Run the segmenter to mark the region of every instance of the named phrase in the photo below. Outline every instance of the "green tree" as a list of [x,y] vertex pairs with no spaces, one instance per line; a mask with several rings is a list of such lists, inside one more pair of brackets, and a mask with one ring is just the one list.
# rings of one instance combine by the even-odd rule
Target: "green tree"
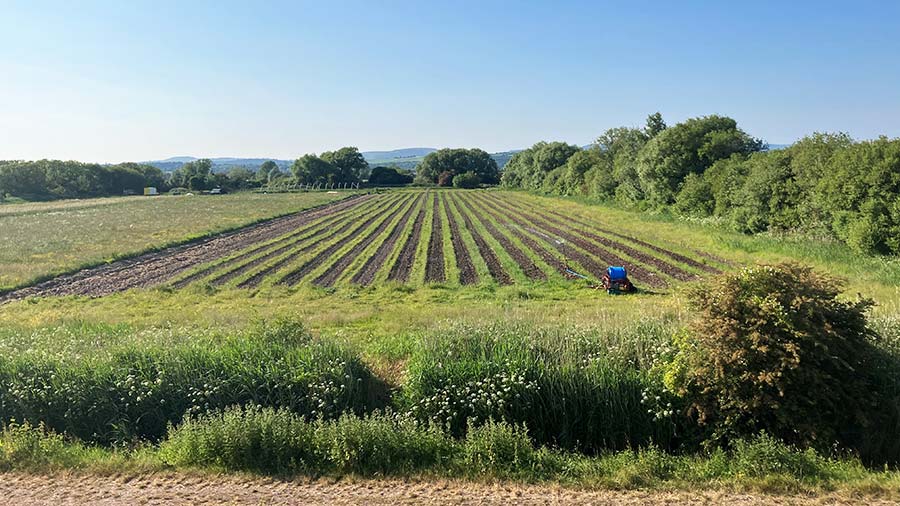
[[664,206],[673,202],[678,189],[687,175],[691,173],[701,174],[715,162],[737,153],[747,154],[761,150],[765,146],[762,142],[751,137],[738,128],[734,119],[714,115],[700,118],[694,118],[666,129],[648,141],[638,156],[637,169],[642,189],[650,203],[655,206]]
[[649,115],[646,121],[644,132],[648,139],[656,137],[660,133],[668,127],[662,117],[661,113],[657,112],[656,113]]
[[455,175],[452,180],[452,185],[456,188],[472,189],[478,187],[480,183],[480,177],[474,172],[471,171]]
[[363,156],[356,147],[344,147],[332,152],[330,151],[322,153],[321,158],[336,169],[333,179],[334,183],[354,183],[360,181],[360,178],[368,176],[369,165]]
[[172,174],[172,185],[176,187],[185,187],[193,191],[205,190],[212,187],[212,161],[208,159],[199,159],[184,164]]
[[529,148],[513,155],[504,168],[503,176],[501,181],[504,186],[538,190],[544,188],[544,180],[550,172],[565,165],[570,157],[581,148],[561,142],[545,142],[541,141]]
[[451,181],[453,176],[467,172],[473,172],[478,175],[481,181],[486,184],[496,184],[499,180],[499,171],[496,161],[486,152],[480,149],[451,149],[447,148],[430,153],[417,165],[415,181],[420,184],[434,184],[439,183],[439,176],[447,171]]
[[330,184],[336,182],[338,171],[334,166],[314,154],[306,154],[295,161],[291,168],[291,170],[297,182],[303,184]]
[[265,184],[269,182],[270,176],[273,172],[281,172],[276,162],[271,160],[267,160],[261,164],[255,175],[255,180],[260,184]]

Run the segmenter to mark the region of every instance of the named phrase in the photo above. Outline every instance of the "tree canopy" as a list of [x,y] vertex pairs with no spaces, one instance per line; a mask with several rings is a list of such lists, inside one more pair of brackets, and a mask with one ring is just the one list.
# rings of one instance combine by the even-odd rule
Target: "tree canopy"
[[[480,181],[486,184],[496,184],[499,180],[499,170],[496,162],[486,151],[479,149],[451,149],[447,148],[430,153],[416,166],[416,182],[420,184],[439,184],[443,182],[446,187],[452,184],[452,179],[457,175],[469,172],[473,172],[478,176]],[[443,173],[448,174],[441,179]]]

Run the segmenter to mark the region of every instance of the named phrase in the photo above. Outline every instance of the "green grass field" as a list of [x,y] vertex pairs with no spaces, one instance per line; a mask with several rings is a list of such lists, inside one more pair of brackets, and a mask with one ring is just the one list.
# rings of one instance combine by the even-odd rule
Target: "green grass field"
[[[292,231],[195,266],[159,286],[107,295],[29,298],[0,305],[0,404],[5,416],[41,424],[89,446],[58,450],[80,466],[195,466],[259,471],[257,464],[220,453],[240,431],[258,431],[284,451],[278,459],[307,455],[309,466],[290,464],[290,473],[431,474],[442,476],[497,477],[622,487],[744,487],[783,490],[850,489],[891,494],[898,491],[896,473],[865,470],[854,458],[807,455],[763,441],[748,442],[731,456],[699,453],[676,457],[664,450],[678,448],[671,423],[650,413],[640,398],[657,387],[652,365],[659,351],[692,316],[685,304],[685,290],[714,274],[758,262],[799,261],[848,279],[848,291],[876,299],[872,322],[894,354],[900,345],[900,263],[893,259],[857,256],[841,245],[791,237],[744,236],[715,228],[559,199],[496,191],[401,190],[367,197],[338,213],[320,215]],[[160,227],[157,245],[320,204],[339,195],[238,195],[198,200],[215,206],[217,216],[188,224],[196,209],[173,199],[166,211],[180,227]],[[38,222],[43,236],[66,235],[69,224],[143,217],[147,200],[108,198],[88,207],[84,202],[47,204],[0,215],[12,228]],[[139,241],[145,233],[122,228],[103,249],[87,240],[60,244],[45,265],[19,259],[19,273],[9,284],[151,247]],[[595,288],[596,280],[571,279],[558,270],[560,261],[588,274],[611,257],[626,260],[642,292],[616,297]],[[405,430],[432,453],[397,442],[397,465],[344,460],[346,448],[324,443],[340,434],[349,446],[370,444],[369,438]],[[499,418],[528,425],[528,438],[506,426],[464,437],[471,419]],[[293,414],[263,414],[202,417],[232,405],[281,407]],[[334,421],[341,412],[368,414],[384,410],[413,417],[416,423],[384,419]],[[513,452],[513,467],[496,467],[498,447]],[[199,417],[180,432],[167,431],[187,414]],[[143,448],[134,454],[109,449],[123,442]],[[37,437],[21,431],[3,435],[11,441]],[[29,467],[24,457],[4,465]],[[261,283],[242,289],[259,272]],[[53,220],[54,211],[76,217]],[[749,474],[755,457],[764,463]],[[428,433],[427,423],[444,428]],[[405,280],[391,277],[404,270]]]

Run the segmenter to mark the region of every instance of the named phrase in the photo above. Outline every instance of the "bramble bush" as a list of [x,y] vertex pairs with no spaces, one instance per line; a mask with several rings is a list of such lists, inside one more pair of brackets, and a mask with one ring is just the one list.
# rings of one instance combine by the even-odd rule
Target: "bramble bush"
[[677,352],[666,373],[666,385],[686,400],[689,414],[708,431],[707,443],[719,444],[765,432],[787,443],[806,448],[828,449],[835,443],[859,449],[867,432],[884,430],[878,404],[885,400],[876,387],[881,366],[873,341],[876,337],[867,325],[866,313],[873,303],[869,300],[845,300],[839,297],[842,285],[840,280],[796,264],[750,266],[735,273],[725,274],[693,289],[689,297],[697,314],[688,329],[676,338]]

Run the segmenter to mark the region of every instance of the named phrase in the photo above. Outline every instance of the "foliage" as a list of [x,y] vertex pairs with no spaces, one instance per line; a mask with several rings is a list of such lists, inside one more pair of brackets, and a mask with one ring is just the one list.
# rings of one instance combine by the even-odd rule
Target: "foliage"
[[313,154],[307,154],[294,161],[291,170],[296,181],[301,184],[332,184],[355,183],[368,174],[368,164],[356,147],[345,147],[333,152],[324,152],[320,157]]
[[29,199],[43,200],[61,198],[78,198],[120,195],[127,193],[142,193],[144,187],[153,186],[163,191],[168,187],[163,172],[153,166],[130,163],[111,165],[90,164],[72,161],[42,160],[38,161],[18,161],[0,162],[0,195],[9,195]]
[[[473,172],[479,177],[481,182],[487,184],[496,184],[499,180],[499,170],[496,161],[486,152],[480,149],[454,149],[446,148],[428,154],[416,167],[416,176],[415,181],[420,184],[437,184],[441,186],[449,186],[454,176],[468,172]],[[446,180],[448,184],[441,184],[440,178]],[[441,177],[444,173],[449,173],[449,176]]]
[[836,441],[852,446],[858,443],[859,434],[852,434],[854,427],[864,427],[875,422],[872,413],[876,400],[872,387],[873,348],[865,314],[871,303],[868,299],[852,302],[839,300],[841,283],[836,279],[799,265],[785,264],[746,268],[695,288],[690,294],[696,315],[688,331],[677,338],[678,352],[666,375],[667,385],[688,400],[690,413],[701,425],[711,428],[710,441],[721,442],[748,436],[764,431],[790,443],[808,447],[826,448]]
[[367,182],[371,185],[405,185],[413,182],[413,177],[405,171],[392,167],[377,166],[372,169]]
[[507,187],[518,187],[535,190],[541,189],[544,179],[548,173],[566,164],[568,159],[580,149],[576,146],[560,142],[538,142],[530,148],[514,154],[504,168],[501,183]]
[[590,452],[639,446],[654,441],[665,445],[671,441],[673,428],[667,415],[647,411],[642,394],[653,386],[648,370],[634,365],[643,361],[638,350],[660,336],[661,329],[652,326],[635,330],[627,336],[576,331],[564,334],[548,329],[498,324],[484,327],[459,326],[432,336],[424,336],[410,359],[408,377],[404,389],[404,404],[417,418],[446,426],[453,434],[462,434],[467,428],[492,420],[526,425],[534,439],[540,443]]
[[166,425],[179,422],[186,414],[199,413],[232,405],[256,404],[285,408],[307,417],[335,417],[346,411],[361,413],[368,410],[373,376],[355,355],[332,343],[308,339],[303,330],[289,322],[275,322],[275,326],[285,326],[292,334],[289,340],[281,330],[254,331],[245,335],[218,339],[215,347],[199,338],[171,346],[149,343],[108,348],[101,354],[70,356],[66,353],[28,354],[11,353],[0,356],[0,411],[4,422],[14,419],[45,423],[48,427],[88,441],[109,442],[143,439],[157,440],[165,433]]
[[470,189],[477,188],[480,184],[480,177],[474,172],[470,172],[455,175],[452,180],[453,186],[456,188]]
[[161,458],[170,465],[215,467],[230,470],[245,470],[286,475],[298,473],[331,471],[340,473],[379,474],[403,474],[420,469],[444,467],[458,450],[452,440],[436,427],[422,426],[412,419],[400,415],[376,413],[362,417],[346,415],[334,420],[308,420],[288,410],[249,406],[227,408],[223,411],[188,417],[178,428],[171,428],[160,449]]

